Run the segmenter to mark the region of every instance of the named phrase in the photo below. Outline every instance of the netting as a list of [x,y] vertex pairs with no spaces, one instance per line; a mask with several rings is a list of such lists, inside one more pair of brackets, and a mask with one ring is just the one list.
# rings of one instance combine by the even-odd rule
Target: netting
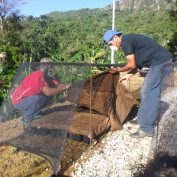
[[[21,149],[38,154],[46,158],[51,164],[55,173],[59,172],[59,163],[64,145],[64,142],[67,136],[68,130],[70,126],[73,114],[76,107],[79,96],[80,90],[83,86],[84,80],[89,77],[90,73],[90,65],[69,65],[65,64],[31,63],[24,63],[18,70],[14,80],[12,88],[9,93],[10,96],[7,102],[2,105],[1,114],[0,143],[9,144]],[[77,88],[77,92],[73,93],[72,97],[73,97],[72,101],[67,101],[68,90],[64,90],[59,93],[55,97],[47,96],[40,92],[36,92],[35,96],[25,96],[24,92],[28,92],[29,87],[30,83],[32,88],[36,87],[30,91],[35,93],[35,89],[39,88],[41,84],[45,84],[42,79],[45,79],[48,85],[53,88],[56,88],[58,83],[62,85],[63,84],[71,84],[70,88],[75,87]],[[17,87],[20,88],[20,95],[22,102],[12,105],[12,101]],[[44,78],[40,78],[43,76],[34,75],[34,77],[29,78],[29,75],[43,70]],[[23,83],[24,78],[28,78],[27,83]],[[27,98],[29,100],[24,100]],[[59,127],[56,126],[59,124]],[[23,117],[19,117],[22,115]],[[31,120],[24,120],[29,119]],[[25,124],[28,123],[29,125]]]
[[170,155],[171,156],[177,156],[177,101],[176,103],[177,97],[177,64],[173,63],[174,64],[166,64],[163,69],[162,71],[162,75],[163,79],[162,86],[161,97],[158,112],[158,117],[157,121],[158,121],[157,129],[152,141],[152,156],[153,154],[162,153],[166,153]]
[[[11,90],[9,92],[9,96],[5,102],[1,105],[0,130],[0,144],[10,144],[20,149],[40,155],[50,162],[53,169],[54,174],[58,173],[60,169],[60,163],[65,144],[66,138],[75,136],[76,135],[88,137],[89,139],[93,139],[108,129],[115,130],[122,128],[122,124],[125,120],[133,106],[137,103],[135,99],[119,81],[119,74],[110,74],[109,72],[105,71],[107,67],[111,67],[111,65],[98,65],[82,64],[60,63],[24,63],[18,70],[13,82]],[[96,74],[93,73],[95,69],[100,72]],[[99,71],[104,70],[104,72]]]

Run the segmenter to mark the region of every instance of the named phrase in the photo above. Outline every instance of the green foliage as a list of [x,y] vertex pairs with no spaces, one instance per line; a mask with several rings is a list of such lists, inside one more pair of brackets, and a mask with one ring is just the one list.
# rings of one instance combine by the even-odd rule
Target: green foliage
[[175,6],[174,4],[174,7],[170,10],[169,15],[171,24],[170,28],[173,33],[172,37],[169,41],[168,45],[170,49],[171,52],[174,53],[176,52],[177,54],[177,2]]
[[90,67],[88,66],[81,66],[83,65],[79,66],[67,65],[65,67],[59,66],[54,67],[54,71],[53,69],[54,75],[56,75],[58,79],[59,77],[60,82],[63,83],[75,83],[81,81],[82,81],[90,76],[91,72],[90,74]]
[[[5,63],[0,66],[0,78],[1,83],[0,96],[1,101],[5,96],[7,91],[19,65],[24,62],[38,62],[43,57],[51,57],[54,62],[61,62],[102,63],[110,63],[111,59],[110,49],[103,45],[103,34],[107,29],[111,29],[112,21],[112,11],[103,9],[82,9],[77,11],[59,12],[55,12],[35,18],[31,16],[26,17],[13,14],[4,19],[4,34],[0,36],[0,52],[7,52],[7,57]],[[172,10],[171,12],[162,9],[158,11],[152,10],[142,10],[136,11],[124,11],[116,10],[116,21],[115,28],[118,30],[123,30],[124,34],[133,33],[139,33],[147,35],[153,38],[164,46],[169,48],[172,52],[176,50],[176,30],[177,26],[176,11]],[[115,53],[115,63],[122,63],[126,62],[125,57],[122,51],[120,51]],[[72,82],[73,78],[65,78],[65,82]],[[77,79],[78,76],[74,78]]]

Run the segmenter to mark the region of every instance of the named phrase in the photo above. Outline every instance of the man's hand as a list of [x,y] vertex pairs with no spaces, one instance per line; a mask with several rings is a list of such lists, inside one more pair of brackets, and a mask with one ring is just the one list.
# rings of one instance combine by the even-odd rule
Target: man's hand
[[58,87],[64,90],[64,89],[68,89],[71,85],[72,84],[59,84]]
[[67,89],[71,87],[71,84],[65,84],[65,89]]
[[112,74],[114,74],[118,72],[118,69],[116,68],[111,68],[109,72]]

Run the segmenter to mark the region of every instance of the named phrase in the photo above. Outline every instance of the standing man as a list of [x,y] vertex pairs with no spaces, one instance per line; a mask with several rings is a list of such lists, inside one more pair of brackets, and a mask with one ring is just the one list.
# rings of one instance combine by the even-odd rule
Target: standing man
[[155,121],[157,112],[160,94],[162,77],[162,70],[165,64],[171,63],[172,59],[171,54],[167,50],[157,43],[152,39],[146,36],[139,34],[130,34],[122,36],[122,32],[112,30],[108,30],[104,35],[104,42],[113,49],[116,50],[121,47],[125,55],[127,60],[127,64],[122,67],[113,68],[109,71],[112,73],[128,71],[132,70],[136,68],[141,69],[144,67],[149,68],[149,70],[145,78],[143,85],[141,89],[141,105],[137,116],[137,120],[140,126],[137,132],[133,133],[131,136],[135,138],[142,138],[146,136],[152,137],[154,134]]

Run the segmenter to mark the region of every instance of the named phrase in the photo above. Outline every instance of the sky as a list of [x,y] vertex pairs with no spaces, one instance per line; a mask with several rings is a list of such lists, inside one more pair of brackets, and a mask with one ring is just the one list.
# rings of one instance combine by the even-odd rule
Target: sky
[[41,15],[44,15],[53,11],[60,11],[77,10],[83,8],[102,8],[109,4],[110,4],[114,1],[112,0],[24,0],[22,1],[26,3],[24,4],[19,6],[20,12],[21,15],[25,15],[26,16],[31,15],[35,17],[37,17]]

